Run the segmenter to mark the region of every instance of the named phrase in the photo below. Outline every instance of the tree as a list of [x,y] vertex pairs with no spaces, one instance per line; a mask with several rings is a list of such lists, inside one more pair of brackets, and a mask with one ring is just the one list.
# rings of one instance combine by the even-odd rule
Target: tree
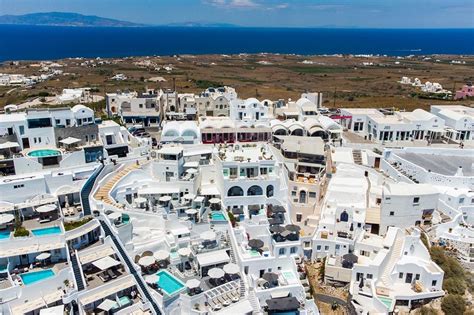
[[466,289],[466,284],[463,278],[449,278],[444,281],[443,285],[443,289],[447,291],[450,294],[454,294],[463,295]]
[[419,311],[419,314],[422,315],[436,315],[439,313],[436,310],[428,306],[422,306]]
[[442,300],[441,308],[446,313],[444,314],[455,315],[462,315],[464,312],[466,308],[465,302],[462,296],[458,295],[448,294]]

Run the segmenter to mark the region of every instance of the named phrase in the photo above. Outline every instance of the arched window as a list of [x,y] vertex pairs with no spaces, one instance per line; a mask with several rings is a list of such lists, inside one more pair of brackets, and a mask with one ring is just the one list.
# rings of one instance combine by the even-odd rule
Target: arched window
[[300,192],[299,199],[299,203],[306,203],[307,201],[307,192],[305,190],[301,190]]
[[169,137],[178,137],[179,135],[177,131],[172,129],[167,131],[166,131],[164,135],[164,136]]
[[261,187],[259,186],[255,185],[253,186],[252,186],[248,189],[247,194],[248,196],[263,195],[263,191]]
[[340,221],[343,222],[348,222],[349,216],[347,212],[345,211],[343,211],[340,216]]
[[274,189],[273,185],[268,185],[266,188],[266,196],[268,197],[272,197],[274,194]]
[[303,136],[303,129],[299,128],[295,128],[297,129],[294,129],[291,133],[292,136]]
[[228,191],[228,192],[227,196],[231,197],[236,196],[243,196],[244,194],[243,189],[241,187],[237,186],[232,186]]
[[182,135],[184,137],[189,137],[187,136],[194,138],[192,139],[196,139],[197,138],[197,134],[192,130],[187,130],[183,132]]

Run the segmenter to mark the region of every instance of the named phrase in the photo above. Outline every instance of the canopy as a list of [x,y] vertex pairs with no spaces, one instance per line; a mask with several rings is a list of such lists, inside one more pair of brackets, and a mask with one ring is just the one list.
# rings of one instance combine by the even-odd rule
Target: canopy
[[200,234],[200,236],[203,240],[208,241],[212,241],[216,240],[217,235],[216,234],[214,231],[209,231],[211,230],[207,231],[206,231]]
[[186,286],[190,289],[195,289],[199,287],[200,287],[201,283],[198,279],[191,279],[186,282]]
[[178,254],[181,256],[187,256],[191,255],[191,250],[189,248],[186,247],[178,249]]
[[195,168],[190,168],[185,171],[185,172],[189,174],[194,174],[198,172],[199,171]]
[[106,299],[96,307],[107,312],[111,309],[115,307],[117,304],[117,302],[109,299]]
[[61,143],[68,145],[70,145],[81,141],[82,140],[77,138],[71,137],[69,137],[59,141]]
[[295,233],[300,231],[302,229],[298,226],[293,224],[290,224],[285,226],[286,230],[290,231],[291,232],[295,232]]
[[161,202],[167,202],[171,200],[172,198],[169,196],[166,195],[159,198],[160,203]]
[[113,212],[109,214],[108,217],[108,218],[112,220],[116,220],[120,218],[121,218],[122,214],[118,212]]
[[218,268],[213,268],[208,271],[208,273],[209,277],[215,279],[219,279],[223,277],[224,277],[225,273],[222,269]]
[[51,212],[57,209],[57,206],[54,204],[48,204],[36,208],[35,211],[39,213],[46,213]]
[[240,269],[238,265],[233,263],[230,263],[223,266],[223,268],[224,272],[228,274],[235,274],[239,273]]
[[116,260],[109,256],[107,256],[93,262],[92,263],[94,266],[101,270],[106,270],[110,268],[115,266],[120,265],[120,262]]
[[280,218],[270,218],[272,219],[268,219],[269,224],[271,225],[282,224],[283,222],[284,221]]
[[279,276],[275,273],[271,272],[268,272],[263,274],[262,278],[271,283],[276,283],[278,280]]
[[42,253],[37,256],[36,255],[36,260],[40,261],[45,260],[51,257],[51,254],[47,252],[44,252]]
[[12,148],[19,147],[19,144],[16,142],[11,142],[10,141],[0,144],[0,149],[7,149]]
[[264,242],[262,240],[256,239],[253,239],[249,240],[248,244],[251,248],[258,249],[263,247],[264,246]]
[[154,284],[158,283],[159,279],[159,276],[156,274],[153,274],[145,276],[145,282],[150,284]]
[[187,193],[189,194],[186,194],[182,197],[186,200],[193,200],[195,197],[195,195],[191,193]]
[[169,252],[164,250],[160,250],[158,251],[153,255],[156,260],[160,261],[168,259],[169,255]]
[[14,220],[15,218],[16,217],[12,214],[3,214],[1,215],[0,216],[0,225],[2,225],[10,222]]
[[185,213],[189,215],[193,215],[198,213],[198,210],[196,209],[189,209],[185,210]]
[[296,297],[284,297],[286,298],[270,299],[266,300],[268,311],[275,312],[282,311],[286,311],[297,310],[300,306],[300,304]]
[[221,203],[221,199],[217,198],[212,198],[208,201],[212,204],[217,204]]
[[284,227],[280,225],[274,225],[269,227],[270,231],[270,232],[275,233],[281,233],[285,231],[286,230],[285,227]]
[[198,263],[200,267],[211,266],[213,266],[221,264],[229,263],[230,259],[229,255],[227,254],[226,250],[222,249],[224,250],[218,250],[210,252],[201,253],[196,255],[196,260]]
[[353,263],[357,263],[358,259],[358,258],[355,254],[351,253],[349,253],[342,256],[343,260],[349,262]]
[[143,197],[138,197],[134,199],[135,203],[142,204],[142,203],[146,203],[147,201],[147,199]]
[[144,267],[148,267],[154,264],[155,262],[155,258],[152,256],[144,256],[139,259],[138,264]]

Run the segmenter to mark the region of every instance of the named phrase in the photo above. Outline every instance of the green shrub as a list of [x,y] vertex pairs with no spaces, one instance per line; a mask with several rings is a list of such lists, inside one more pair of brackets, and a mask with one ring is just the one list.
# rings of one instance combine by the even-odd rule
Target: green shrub
[[428,306],[424,306],[420,308],[419,313],[421,315],[436,315],[439,313],[436,310]]
[[14,237],[24,237],[29,236],[30,232],[25,228],[21,226],[19,227],[17,227],[14,232]]
[[448,294],[442,299],[441,308],[445,314],[454,315],[462,315],[466,309],[466,305],[464,299],[459,295]]
[[84,218],[81,220],[69,222],[65,222],[64,225],[65,231],[69,231],[77,228],[89,222],[93,218]]

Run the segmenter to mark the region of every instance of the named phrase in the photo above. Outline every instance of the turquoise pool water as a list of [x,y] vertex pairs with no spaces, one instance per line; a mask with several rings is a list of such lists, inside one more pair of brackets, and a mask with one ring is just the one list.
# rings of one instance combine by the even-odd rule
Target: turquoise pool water
[[389,310],[391,309],[392,299],[386,297],[380,296],[377,297],[386,305],[386,306]]
[[212,221],[226,221],[226,219],[223,213],[221,212],[213,212],[212,211],[211,216]]
[[6,239],[10,237],[10,233],[12,232],[9,231],[0,231],[0,240]]
[[127,296],[123,296],[119,298],[119,303],[116,303],[114,307],[112,307],[113,310],[124,307],[124,306],[128,306],[132,304],[132,303],[131,299]]
[[36,229],[32,230],[33,235],[38,236],[43,236],[50,235],[61,234],[62,232],[60,227],[56,226],[54,227],[50,227],[46,228]]
[[29,151],[28,156],[35,157],[44,157],[57,156],[61,155],[61,152],[59,150],[49,149],[42,149],[38,150]]
[[22,280],[25,285],[29,285],[46,279],[54,276],[56,274],[51,270],[53,269],[46,269],[48,270],[44,270],[22,274],[20,276]]
[[183,283],[178,279],[165,270],[162,270],[157,273],[158,277],[159,275],[158,285],[166,294],[171,295],[180,291],[185,287],[184,283]]

